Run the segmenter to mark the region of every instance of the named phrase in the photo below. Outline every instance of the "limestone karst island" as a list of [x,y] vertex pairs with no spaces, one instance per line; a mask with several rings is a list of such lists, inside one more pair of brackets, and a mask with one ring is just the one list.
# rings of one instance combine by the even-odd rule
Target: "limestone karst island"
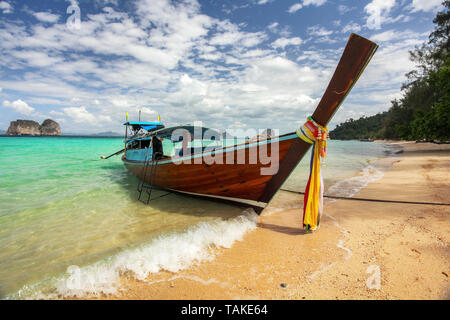
[[20,135],[43,136],[60,136],[61,132],[60,125],[55,121],[51,119],[46,119],[41,125],[37,122],[32,120],[23,120],[11,121],[10,125],[5,135]]

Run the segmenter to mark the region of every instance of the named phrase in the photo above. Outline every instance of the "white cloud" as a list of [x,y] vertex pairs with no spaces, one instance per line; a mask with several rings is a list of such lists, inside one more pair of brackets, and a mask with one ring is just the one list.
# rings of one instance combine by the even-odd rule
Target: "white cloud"
[[[270,28],[282,37],[280,41],[266,42],[269,38],[265,31],[250,32],[244,31],[245,26],[237,25],[227,20],[221,20],[202,15],[196,1],[168,2],[164,0],[141,0],[136,3],[137,12],[142,20],[131,19],[128,13],[117,12],[111,8],[100,13],[87,15],[77,33],[68,32],[63,24],[38,25],[29,28],[11,23],[0,32],[0,42],[4,45],[0,65],[16,69],[21,76],[14,80],[0,78],[0,86],[8,90],[13,90],[31,97],[33,103],[59,106],[53,112],[61,112],[68,118],[64,129],[72,132],[93,131],[91,124],[107,115],[105,129],[111,130],[113,124],[119,126],[126,111],[140,110],[145,105],[145,115],[153,118],[158,112],[171,124],[199,120],[207,120],[210,126],[225,127],[240,117],[243,123],[253,127],[266,122],[267,115],[279,113],[295,115],[296,110],[311,109],[324,75],[323,70],[302,66],[285,58],[282,50],[290,45],[300,45],[302,40],[297,37],[289,37],[287,29],[274,22]],[[179,72],[178,66],[183,66],[183,74]],[[28,71],[29,66],[35,68],[32,72]],[[280,120],[280,126],[288,123]]]
[[143,115],[150,116],[154,117],[155,115],[156,117],[157,113],[156,111],[151,109],[151,108],[144,107],[139,109],[141,110],[141,111]]
[[303,7],[303,5],[299,3],[297,3],[295,4],[290,7],[289,6],[288,12],[290,13],[294,13],[299,10]]
[[369,16],[367,17],[366,24],[369,29],[380,29],[382,24],[389,19],[389,14],[391,10],[395,5],[395,0],[372,0],[369,4],[365,6],[364,10]]
[[312,5],[316,6],[320,6],[326,3],[327,0],[303,0],[303,5],[305,6]]
[[64,114],[65,113],[58,111],[52,110],[48,113],[55,116],[63,116]]
[[342,33],[354,32],[355,33],[360,31],[361,29],[361,28],[358,24],[354,22],[350,22],[342,29]]
[[31,115],[34,111],[35,110],[34,108],[30,106],[25,102],[20,99],[17,100],[13,102],[5,101],[3,103],[4,108],[5,107],[10,108],[19,113],[26,115]]
[[327,29],[322,26],[317,25],[309,27],[308,27],[307,31],[309,32],[307,33],[313,36],[317,36],[321,37],[328,36],[334,33],[333,32],[333,31]]
[[99,6],[110,5],[110,4],[116,6],[118,6],[118,0],[95,0],[95,1]]
[[349,7],[345,5],[339,5],[338,8],[339,13],[342,15],[343,15],[355,9],[355,7]]
[[273,22],[275,23],[270,24],[267,28],[273,32],[274,32],[279,25],[279,23],[277,22]]
[[373,41],[378,42],[385,42],[394,41],[398,42],[405,39],[415,39],[422,38],[426,37],[426,34],[421,34],[414,32],[410,30],[401,31],[395,30],[391,29],[393,30],[389,30],[376,34],[373,35],[369,38]]
[[[409,31],[401,32],[390,30],[392,31],[385,32],[368,37],[378,42],[383,42],[365,71],[362,75],[352,93],[346,100],[343,112],[340,112],[335,121],[344,120],[350,117],[352,112],[359,112],[361,101],[365,101],[371,111],[366,110],[358,116],[372,114],[382,111],[388,110],[391,105],[390,101],[401,96],[401,85],[406,79],[404,74],[414,68],[414,64],[409,58],[409,51],[414,49],[414,47],[421,44],[427,38],[427,34],[420,34]],[[398,36],[395,41],[389,42],[389,39],[395,38],[396,32]]]
[[272,47],[276,48],[280,48],[285,49],[286,46],[293,45],[299,45],[302,43],[302,39],[298,37],[295,37],[291,38],[280,38],[275,41],[272,43]]
[[301,55],[296,60],[302,62],[310,66],[319,69],[317,70],[322,70],[327,69],[331,70],[336,67],[336,62],[339,57],[340,51],[336,50],[332,50],[328,49],[329,50],[322,50],[318,51],[314,50],[307,50],[303,51]]
[[[225,128],[239,120],[238,126],[263,127],[270,123],[275,127],[293,129],[298,121],[311,112],[323,93],[342,52],[343,36],[318,24],[307,31],[313,38],[314,44],[290,34],[288,22],[272,22],[259,30],[225,19],[209,17],[203,14],[197,0],[137,0],[133,12],[121,12],[111,8],[84,16],[80,31],[69,32],[64,24],[36,24],[31,27],[12,21],[6,21],[0,28],[0,41],[2,48],[0,67],[3,73],[6,67],[16,71],[15,77],[0,77],[0,86],[8,93],[17,92],[39,111],[39,105],[51,106],[51,115],[66,119],[65,128],[68,132],[118,131],[127,110],[137,118],[138,110],[143,110],[143,118],[155,120],[160,113],[166,125],[202,120],[207,126]],[[379,33],[372,36],[380,42],[385,42],[376,57],[382,52],[389,61],[384,61],[382,56],[375,59],[376,71],[370,63],[368,71],[370,77],[363,75],[340,116],[351,114],[360,108],[362,101],[375,104],[376,108],[389,108],[388,98],[398,92],[405,73],[410,69],[408,50],[413,49],[422,34],[410,34],[397,32],[400,37],[395,41],[395,33]],[[324,40],[338,42],[335,49],[325,49],[316,43]],[[340,24],[339,29],[357,30],[359,26],[352,21]],[[286,51],[290,45],[301,45],[300,49]],[[299,56],[295,62],[291,60],[293,53]],[[308,5],[323,3],[309,1]],[[100,119],[103,123],[93,127]],[[386,23],[393,20],[387,16]]]
[[411,4],[412,10],[412,12],[422,11],[426,12],[439,10],[441,8],[442,0],[413,0]]
[[47,53],[43,52],[31,51],[12,51],[11,54],[15,57],[20,59],[25,60],[28,65],[34,67],[46,67],[62,61],[62,58],[58,57],[50,57]]
[[275,33],[283,37],[289,37],[291,33],[289,29],[290,29],[288,25],[286,25],[282,27],[279,26],[281,25],[277,22],[274,22],[267,27],[270,31],[270,32]]
[[59,15],[50,13],[51,12],[36,12],[32,13],[37,19],[43,22],[52,23],[56,23],[59,19]]
[[317,7],[322,5],[326,3],[327,0],[303,0],[302,3],[297,3],[289,7],[288,11],[289,13],[293,13],[303,8],[304,7],[312,5]]
[[8,14],[13,12],[13,8],[8,2],[4,1],[0,1],[0,10],[1,10],[3,14]]
[[256,46],[265,40],[268,36],[263,32],[246,32],[240,31],[239,27],[232,23],[228,21],[221,21],[217,23],[218,31],[215,36],[210,39],[209,44],[214,46],[217,45],[224,46],[228,45],[250,47]]
[[64,108],[63,109],[64,113],[73,119],[74,122],[79,123],[91,123],[89,124],[95,123],[96,119],[96,117],[92,114],[87,111],[85,107],[81,106],[83,107],[76,108],[78,107]]
[[100,122],[108,122],[112,121],[110,116],[99,115],[95,115],[91,113],[83,106],[80,107],[74,107],[64,108],[62,109],[65,114],[71,118],[76,123],[94,124]]
[[267,3],[271,0],[258,0],[257,4],[260,5],[262,5]]

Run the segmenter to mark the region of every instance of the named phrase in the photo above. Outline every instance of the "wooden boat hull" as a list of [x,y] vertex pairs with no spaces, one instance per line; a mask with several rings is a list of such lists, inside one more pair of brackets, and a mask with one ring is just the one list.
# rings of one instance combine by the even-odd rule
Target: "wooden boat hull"
[[[285,159],[294,143],[300,141],[295,132],[278,137],[258,142],[249,142],[240,145],[218,149],[214,151],[215,162],[211,164],[206,164],[203,158],[212,152],[201,153],[181,158],[178,163],[173,159],[162,159],[155,162],[156,167],[154,170],[153,185],[159,188],[185,193],[197,196],[208,197],[245,206],[253,207],[258,212],[262,211],[270,199],[264,195],[268,193],[267,187],[270,181],[278,174],[280,165]],[[152,165],[146,166],[144,161],[136,161],[126,160],[126,153],[122,158],[126,168],[141,180],[150,184]],[[276,162],[268,164],[264,158],[259,157],[259,149],[263,146],[267,149],[267,158]],[[270,167],[274,166],[275,175],[261,175],[261,169]],[[272,150],[277,142],[278,155],[276,159],[272,155]],[[251,155],[258,155],[254,161],[250,161]],[[232,158],[234,163],[229,163]],[[202,158],[200,163],[194,162],[200,162],[198,158]]]

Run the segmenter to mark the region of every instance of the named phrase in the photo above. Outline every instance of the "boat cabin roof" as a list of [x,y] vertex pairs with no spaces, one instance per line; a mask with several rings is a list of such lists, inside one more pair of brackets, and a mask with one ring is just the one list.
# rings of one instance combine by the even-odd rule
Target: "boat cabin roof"
[[160,122],[142,122],[130,121],[123,124],[125,125],[133,126],[132,127],[134,131],[138,130],[143,129],[150,132],[153,131],[164,128],[164,125]]
[[180,130],[180,133],[182,133],[181,129],[189,132],[192,140],[217,140],[217,141],[221,140],[221,134],[219,131],[209,128],[190,125],[181,125],[165,128],[159,129],[152,132],[152,134],[156,134],[156,136],[162,138],[169,139],[175,142],[181,141],[182,137],[178,139],[173,139],[172,135],[175,130]]
[[[126,145],[134,141],[145,140],[150,140],[151,136],[155,135],[159,138],[162,138],[170,140],[174,143],[182,141],[184,132],[190,133],[191,141],[195,140],[199,140],[220,141],[222,136],[220,132],[216,130],[205,127],[194,126],[190,125],[180,125],[166,128],[162,128],[151,130],[146,130],[152,133],[147,133],[142,135],[131,137],[126,141]],[[178,135],[173,136],[173,132],[176,130],[180,130]],[[135,124],[135,122],[130,122],[125,124],[131,125]],[[142,125],[142,122],[138,123]],[[186,130],[183,132],[181,130]]]

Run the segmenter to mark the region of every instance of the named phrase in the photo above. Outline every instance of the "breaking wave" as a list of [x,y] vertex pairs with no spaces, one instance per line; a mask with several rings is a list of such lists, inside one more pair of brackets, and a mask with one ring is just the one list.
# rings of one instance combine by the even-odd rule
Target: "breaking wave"
[[256,228],[258,215],[252,210],[245,210],[244,214],[232,219],[226,220],[217,219],[209,222],[201,222],[181,233],[176,233],[160,236],[148,244],[135,249],[124,251],[107,259],[94,264],[82,267],[70,266],[65,274],[55,279],[50,280],[45,284],[23,287],[12,299],[57,299],[64,298],[98,296],[102,294],[115,294],[120,287],[120,277],[126,275],[145,282],[149,275],[164,270],[175,272],[185,269],[196,263],[213,259],[215,254],[213,248],[230,248],[235,241],[241,241],[246,233]]
[[344,179],[337,182],[327,189],[327,194],[330,195],[344,197],[352,197],[359,192],[362,188],[366,187],[369,183],[381,179],[384,175],[384,173],[372,165],[367,165],[360,173],[359,175],[349,178]]

